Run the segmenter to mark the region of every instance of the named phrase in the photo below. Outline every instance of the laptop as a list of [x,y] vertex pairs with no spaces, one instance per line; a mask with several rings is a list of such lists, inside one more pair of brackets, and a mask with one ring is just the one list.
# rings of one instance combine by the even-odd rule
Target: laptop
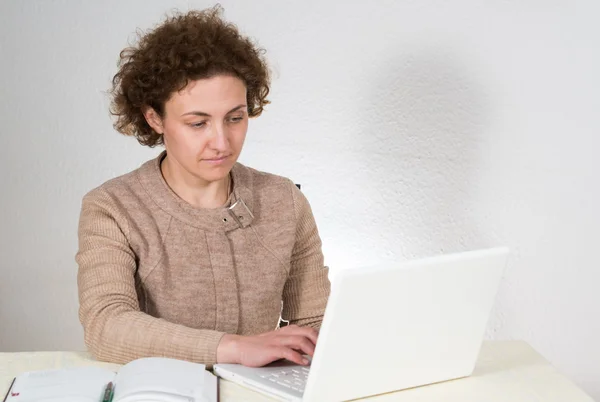
[[321,402],[350,400],[469,376],[473,370],[478,356],[486,326],[509,253],[508,248],[495,248],[447,255],[400,263],[391,263],[376,267],[341,270],[335,275],[315,351],[310,367],[299,366],[287,361],[280,361],[261,368],[251,368],[234,364],[216,364],[213,369],[218,376],[280,400],[291,401]]

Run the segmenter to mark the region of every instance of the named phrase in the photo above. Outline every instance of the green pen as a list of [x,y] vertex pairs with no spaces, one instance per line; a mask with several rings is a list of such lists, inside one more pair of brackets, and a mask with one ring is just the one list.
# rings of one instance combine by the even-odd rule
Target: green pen
[[112,401],[113,393],[114,393],[113,384],[112,382],[109,382],[105,389],[101,402],[110,402]]

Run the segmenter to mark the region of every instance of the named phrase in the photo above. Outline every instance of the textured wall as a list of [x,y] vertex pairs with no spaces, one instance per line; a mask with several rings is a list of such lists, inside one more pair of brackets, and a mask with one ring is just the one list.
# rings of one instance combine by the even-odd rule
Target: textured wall
[[[312,203],[324,241],[325,255],[333,273],[346,267],[495,245],[509,245],[513,250],[487,334],[491,338],[525,339],[596,398],[600,398],[600,299],[597,293],[600,271],[596,250],[600,234],[600,185],[596,174],[600,164],[594,157],[599,150],[600,28],[596,21],[600,8],[596,1],[385,1],[361,2],[223,1],[227,16],[266,47],[274,71],[271,104],[265,115],[252,122],[242,161],[257,168],[289,176],[301,184]],[[157,153],[112,132],[105,93],[114,70],[117,55],[136,27],[149,28],[170,8],[206,7],[210,2],[189,1],[125,1],[5,1],[0,2],[0,99],[1,145],[0,306],[0,351],[83,348],[82,333],[77,318],[75,251],[78,214],[82,195],[109,178],[131,170]]]

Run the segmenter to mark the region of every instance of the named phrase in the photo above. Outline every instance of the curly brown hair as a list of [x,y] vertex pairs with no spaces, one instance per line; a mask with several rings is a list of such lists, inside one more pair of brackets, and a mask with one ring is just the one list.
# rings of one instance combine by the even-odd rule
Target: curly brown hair
[[146,107],[152,107],[160,116],[164,118],[164,106],[172,94],[185,88],[190,81],[212,77],[219,74],[230,74],[239,78],[246,84],[248,112],[250,117],[258,117],[269,102],[266,98],[269,92],[270,79],[268,67],[263,56],[265,51],[257,46],[248,38],[241,35],[235,25],[222,20],[223,9],[219,4],[211,8],[201,11],[190,11],[184,14],[176,12],[155,28],[145,33],[138,32],[137,45],[125,48],[120,54],[117,74],[113,77],[111,93],[112,97],[110,112],[115,117],[114,128],[122,134],[136,137],[140,144],[152,147],[163,144],[163,136],[155,132],[148,124],[143,113]]

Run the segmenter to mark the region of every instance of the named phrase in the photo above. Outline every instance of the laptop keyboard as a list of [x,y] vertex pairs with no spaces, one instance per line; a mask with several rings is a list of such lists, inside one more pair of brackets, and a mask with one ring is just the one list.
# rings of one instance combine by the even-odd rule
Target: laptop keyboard
[[285,367],[266,373],[260,374],[261,379],[262,378],[299,392],[303,392],[308,378],[309,368],[301,366],[295,367]]

